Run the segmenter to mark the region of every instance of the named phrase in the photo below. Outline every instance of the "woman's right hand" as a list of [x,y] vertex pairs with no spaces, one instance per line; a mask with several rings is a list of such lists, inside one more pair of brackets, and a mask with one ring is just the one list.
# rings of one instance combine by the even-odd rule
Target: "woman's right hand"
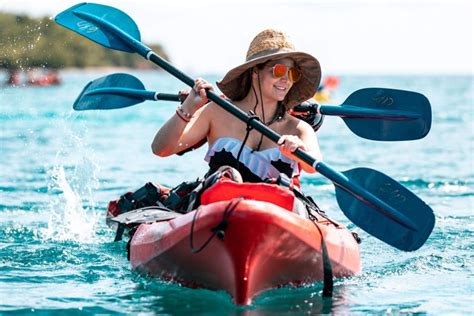
[[194,85],[189,94],[184,101],[182,105],[182,110],[192,115],[200,108],[208,102],[207,94],[206,93],[206,89],[211,90],[209,91],[214,91],[213,86],[205,80],[201,78],[197,78]]
[[205,107],[196,114],[196,112],[208,102],[206,90],[214,91],[214,88],[205,80],[198,78],[182,105],[177,108],[176,114],[163,124],[156,134],[152,143],[152,149],[155,154],[161,157],[165,157],[182,151],[207,138],[207,134],[210,128],[210,119]]

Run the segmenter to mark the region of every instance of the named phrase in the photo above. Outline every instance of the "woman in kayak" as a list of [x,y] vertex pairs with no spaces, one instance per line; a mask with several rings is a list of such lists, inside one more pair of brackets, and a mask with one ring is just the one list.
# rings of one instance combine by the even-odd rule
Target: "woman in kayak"
[[298,177],[301,169],[311,173],[316,172],[313,168],[301,162],[293,153],[298,147],[318,159],[322,159],[316,136],[311,126],[307,123],[287,114],[288,110],[313,96],[319,84],[321,73],[319,62],[311,55],[297,51],[284,33],[269,29],[258,34],[250,44],[245,63],[229,71],[217,85],[231,102],[245,112],[249,113],[282,136],[277,145],[257,131],[248,129],[242,122],[213,102],[208,103],[205,89],[213,90],[213,86],[203,79],[197,79],[189,95],[173,116],[158,131],[152,143],[152,150],[157,156],[165,157],[183,151],[206,137],[210,147],[204,159],[209,162],[210,174],[225,165],[236,167],[242,175],[244,181],[259,182],[271,178],[277,178],[282,172],[290,178]]

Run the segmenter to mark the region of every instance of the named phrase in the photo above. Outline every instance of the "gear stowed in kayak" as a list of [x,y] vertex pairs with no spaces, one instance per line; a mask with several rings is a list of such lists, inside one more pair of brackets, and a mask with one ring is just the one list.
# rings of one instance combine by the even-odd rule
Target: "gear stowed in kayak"
[[174,281],[186,286],[228,291],[238,305],[248,305],[256,295],[267,289],[289,285],[299,285],[325,280],[325,295],[332,291],[332,277],[350,276],[360,271],[359,240],[343,226],[331,220],[311,201],[306,199],[304,204],[290,189],[280,185],[267,183],[243,183],[228,173],[221,173],[210,181],[199,184],[200,191],[195,197],[191,211],[183,215],[165,207],[166,201],[158,201],[155,206],[126,213],[110,219],[130,229],[129,254],[132,269],[140,273]]

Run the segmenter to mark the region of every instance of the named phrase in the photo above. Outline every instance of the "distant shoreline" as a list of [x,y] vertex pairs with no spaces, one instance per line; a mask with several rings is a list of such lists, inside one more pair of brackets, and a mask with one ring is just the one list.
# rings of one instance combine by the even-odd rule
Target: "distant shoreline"
[[[87,67],[82,68],[78,67],[67,67],[58,69],[59,72],[64,74],[77,72],[88,73],[102,73],[125,72],[163,72],[164,70],[158,67],[154,68],[141,68],[131,67],[109,66]],[[408,76],[414,76],[421,77],[426,76],[430,77],[435,76],[458,77],[469,77],[474,78],[472,73],[466,72],[468,73],[379,73],[370,73],[366,74],[360,73],[335,73],[332,75],[354,77],[392,77],[397,76],[401,77]],[[7,77],[8,73],[8,69],[0,68],[0,82],[3,81],[3,77]],[[19,69],[20,72],[25,73],[29,70],[33,70],[37,69],[40,70],[44,68],[38,67],[40,68],[23,69]],[[211,74],[202,74],[206,76]],[[48,67],[43,69],[48,70]]]

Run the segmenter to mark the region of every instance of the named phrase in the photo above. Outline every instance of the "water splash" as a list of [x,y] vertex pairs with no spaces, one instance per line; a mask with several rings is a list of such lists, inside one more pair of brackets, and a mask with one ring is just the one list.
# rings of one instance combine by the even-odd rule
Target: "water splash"
[[42,232],[46,238],[61,241],[79,241],[82,243],[92,243],[96,242],[96,228],[100,219],[97,213],[93,212],[89,209],[84,207],[82,200],[78,192],[72,188],[68,180],[63,166],[57,166],[51,172],[51,178],[54,186],[53,190],[59,193],[58,198],[53,200],[50,205],[50,217],[48,221],[48,226]]
[[63,241],[79,241],[83,243],[95,243],[99,242],[97,235],[98,226],[103,222],[102,214],[96,211],[95,193],[99,186],[98,173],[100,169],[96,161],[94,153],[89,147],[83,136],[88,133],[83,126],[76,127],[80,130],[72,130],[70,126],[71,117],[67,117],[59,122],[62,137],[61,149],[57,152],[53,166],[49,168],[50,182],[48,190],[52,197],[49,207],[50,211],[50,217],[48,221],[48,227],[43,231],[47,238]]

